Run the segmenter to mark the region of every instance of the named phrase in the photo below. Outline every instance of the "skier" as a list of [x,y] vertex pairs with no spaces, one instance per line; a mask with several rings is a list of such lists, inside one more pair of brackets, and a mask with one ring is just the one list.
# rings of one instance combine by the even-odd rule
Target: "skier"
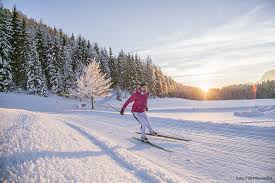
[[123,115],[124,115],[125,108],[129,105],[128,104],[134,101],[134,103],[131,111],[136,120],[141,124],[141,140],[144,142],[148,142],[148,140],[145,135],[145,131],[146,127],[149,129],[149,133],[153,135],[157,135],[157,133],[153,130],[145,112],[146,111],[148,111],[147,101],[149,97],[148,87],[146,82],[142,82],[140,85],[140,86],[130,98],[126,101],[121,109],[120,114]]

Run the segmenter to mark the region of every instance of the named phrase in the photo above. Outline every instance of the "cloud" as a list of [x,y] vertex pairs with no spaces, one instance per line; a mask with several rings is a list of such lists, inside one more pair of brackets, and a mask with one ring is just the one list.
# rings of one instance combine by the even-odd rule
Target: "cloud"
[[199,86],[203,82],[210,82],[213,86],[218,87],[222,85],[259,80],[259,73],[263,73],[267,68],[266,63],[270,67],[275,67],[275,13],[270,13],[268,5],[259,5],[246,13],[231,20],[220,26],[207,31],[196,37],[185,37],[186,34],[177,32],[170,37],[159,39],[162,40],[161,44],[155,44],[152,48],[139,51],[138,53],[142,55],[150,55],[155,63],[159,65],[165,65],[164,70],[175,79],[185,83]]

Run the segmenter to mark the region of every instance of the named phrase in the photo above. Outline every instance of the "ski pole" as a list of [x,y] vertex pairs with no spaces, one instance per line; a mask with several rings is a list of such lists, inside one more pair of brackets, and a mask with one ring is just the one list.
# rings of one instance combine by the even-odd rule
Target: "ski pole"
[[[118,112],[119,112],[121,111],[107,103],[107,105]],[[132,119],[130,116],[126,115],[129,119]]]
[[108,106],[119,112],[121,111],[107,103]]

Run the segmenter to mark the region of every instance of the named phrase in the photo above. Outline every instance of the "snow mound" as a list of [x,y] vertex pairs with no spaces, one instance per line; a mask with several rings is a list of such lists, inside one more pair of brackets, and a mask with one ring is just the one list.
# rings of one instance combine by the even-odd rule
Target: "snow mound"
[[238,112],[234,112],[235,117],[236,116],[245,117],[274,117],[275,119],[275,105],[271,105],[273,106],[265,106],[257,107],[253,109],[250,111]]

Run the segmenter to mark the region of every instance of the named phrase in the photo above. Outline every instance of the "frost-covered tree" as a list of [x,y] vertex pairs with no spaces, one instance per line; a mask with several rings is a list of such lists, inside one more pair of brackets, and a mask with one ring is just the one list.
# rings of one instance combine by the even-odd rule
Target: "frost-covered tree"
[[102,71],[101,73],[99,62],[98,64],[95,60],[91,61],[90,62],[90,63],[84,70],[83,74],[78,78],[77,83],[77,89],[74,93],[75,96],[75,93],[78,97],[83,98],[87,98],[91,100],[92,105],[92,109],[94,109],[94,103],[96,98],[101,96],[105,96],[109,94],[110,90],[111,83],[111,79],[110,78],[106,78],[106,73],[105,75]]

